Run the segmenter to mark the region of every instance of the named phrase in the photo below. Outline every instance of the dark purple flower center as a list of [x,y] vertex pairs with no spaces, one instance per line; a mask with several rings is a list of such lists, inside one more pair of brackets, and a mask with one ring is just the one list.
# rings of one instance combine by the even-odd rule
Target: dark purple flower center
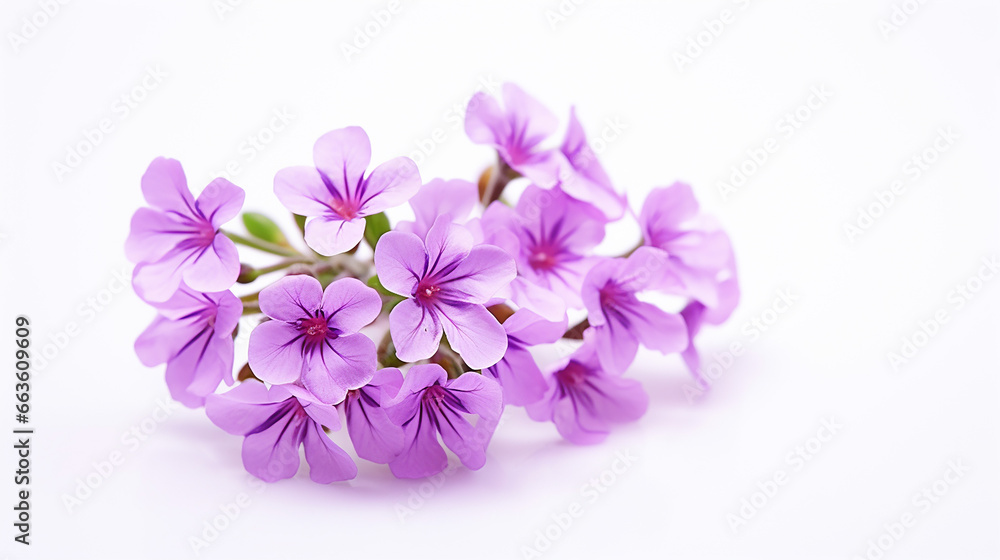
[[424,401],[438,405],[445,401],[448,392],[440,385],[433,385],[425,390],[422,397]]
[[306,318],[299,319],[296,327],[302,334],[308,346],[321,344],[328,339],[335,339],[339,336],[339,331],[330,327],[327,318],[322,310],[317,310],[316,315]]
[[554,248],[547,245],[541,245],[533,247],[528,259],[530,264],[535,271],[549,271],[555,268],[558,264],[557,256],[559,252]]
[[413,295],[423,304],[432,303],[437,298],[437,294],[441,291],[441,287],[422,280],[417,286]]
[[570,361],[567,366],[555,373],[557,381],[563,386],[568,386],[572,387],[580,385],[584,383],[589,373],[587,369],[581,363],[574,361]]

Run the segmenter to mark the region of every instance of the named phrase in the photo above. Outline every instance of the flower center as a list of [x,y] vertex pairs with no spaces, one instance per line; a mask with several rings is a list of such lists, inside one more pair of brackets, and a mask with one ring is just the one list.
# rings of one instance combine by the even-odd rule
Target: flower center
[[433,385],[425,390],[422,398],[426,402],[436,405],[440,405],[445,400],[446,392],[444,388],[440,385]]
[[439,286],[420,283],[417,287],[414,295],[422,302],[428,302],[433,301],[441,290]]
[[328,338],[331,334],[326,318],[322,315],[305,319],[301,319],[298,326],[299,330],[304,332],[307,339],[311,342],[317,342]]
[[533,249],[528,260],[533,269],[543,271],[547,271],[553,269],[557,264],[556,251],[550,247],[544,246],[538,246]]
[[583,383],[588,374],[587,368],[575,361],[570,361],[566,366],[555,374],[559,383],[565,386],[576,386]]
[[351,220],[357,216],[357,209],[352,200],[340,199],[334,198],[329,203],[330,208],[345,220]]

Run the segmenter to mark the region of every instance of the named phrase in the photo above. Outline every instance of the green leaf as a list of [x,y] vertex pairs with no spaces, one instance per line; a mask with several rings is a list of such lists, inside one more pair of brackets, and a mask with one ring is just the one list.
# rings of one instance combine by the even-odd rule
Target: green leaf
[[300,233],[304,235],[305,231],[305,224],[307,219],[304,215],[293,214],[296,223],[300,231]]
[[374,289],[382,295],[387,296],[394,297],[398,297],[397,295],[387,290],[382,284],[380,280],[377,275],[373,275],[366,283],[368,286]]
[[242,216],[243,222],[248,232],[253,236],[259,239],[282,246],[289,247],[290,245],[287,239],[275,222],[263,214],[252,212],[245,212]]
[[365,218],[366,223],[364,235],[366,242],[374,249],[378,241],[382,235],[390,230],[390,222],[384,213],[377,213],[379,214],[370,215]]

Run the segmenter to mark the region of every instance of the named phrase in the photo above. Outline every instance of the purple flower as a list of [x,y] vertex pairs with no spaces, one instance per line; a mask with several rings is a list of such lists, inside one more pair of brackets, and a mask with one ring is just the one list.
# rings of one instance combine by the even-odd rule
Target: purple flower
[[272,384],[292,384],[287,389],[295,395],[333,405],[343,400],[348,390],[362,387],[371,380],[376,368],[376,347],[371,340],[357,331],[374,321],[381,309],[381,300],[376,291],[354,278],[345,278],[332,283],[324,291],[316,278],[304,275],[292,275],[283,278],[260,292],[259,301],[261,311],[271,318],[254,329],[249,340],[249,365],[259,379]]
[[140,181],[145,200],[153,208],[141,208],[133,215],[130,233],[125,246],[127,258],[138,265],[132,278],[135,291],[147,302],[161,302],[167,300],[183,282],[196,292],[217,292],[229,289],[236,281],[240,268],[239,257],[234,243],[219,231],[221,226],[239,213],[244,201],[244,191],[223,178],[214,179],[195,201],[189,189],[179,161],[160,157],[151,163]]
[[512,83],[504,83],[502,87],[503,108],[494,97],[480,91],[471,98],[466,111],[465,130],[470,139],[475,143],[493,146],[508,165],[525,176],[531,177],[540,172],[548,176],[556,171],[555,151],[541,148],[540,144],[558,128],[558,121],[554,114],[536,100]]
[[402,429],[390,420],[383,406],[397,394],[403,382],[403,377],[397,368],[386,368],[377,371],[370,383],[362,388],[348,391],[344,404],[348,432],[359,457],[378,463],[388,463],[397,457],[403,450],[404,438]]
[[530,308],[550,320],[557,321],[564,317],[566,307],[582,308],[580,292],[584,277],[597,260],[586,255],[604,238],[604,216],[590,205],[571,198],[558,189],[544,190],[531,184],[521,196],[515,210],[499,202],[492,203],[483,216],[482,226],[488,242],[501,247],[515,258],[518,276],[510,285],[510,299],[520,306]]
[[425,242],[413,234],[395,231],[384,234],[376,246],[374,257],[378,277],[385,288],[406,298],[394,307],[389,318],[391,334],[398,358],[410,362],[430,358],[438,348],[443,331],[454,350],[475,370],[491,366],[501,359],[508,345],[504,329],[484,306],[496,292],[508,284],[517,275],[513,259],[500,248],[489,245],[474,245],[473,237],[469,230],[440,218],[429,230]]
[[[638,293],[654,288],[665,288],[670,272],[669,264],[660,251],[642,246],[626,259],[606,259],[591,270],[585,279],[582,294],[588,313],[588,318],[597,353],[603,368],[612,373],[623,373],[635,358],[640,344],[665,354],[682,351],[687,345],[687,333],[683,319],[677,314],[668,313],[653,304],[641,301],[637,297]],[[675,281],[673,288],[680,291],[680,283]]]
[[[418,478],[430,476],[440,472],[447,466],[447,455],[437,439],[439,433],[445,445],[455,453],[467,468],[477,470],[485,464],[485,450],[499,421],[502,408],[501,388],[495,381],[476,373],[465,373],[456,379],[448,380],[444,369],[436,364],[414,365],[410,368],[397,395],[384,406],[390,420],[403,428],[405,444],[402,453],[389,464],[391,471],[399,478]],[[478,415],[475,426],[468,421],[467,415]]]
[[200,293],[182,285],[168,301],[153,304],[159,314],[135,342],[135,350],[141,362],[150,367],[166,363],[166,381],[172,397],[186,406],[196,408],[203,405],[206,395],[212,394],[223,380],[230,386],[233,382],[234,343],[232,336],[241,316],[243,307],[239,299],[230,292]]
[[718,322],[726,319],[738,301],[738,285],[732,247],[728,236],[714,221],[699,213],[699,206],[689,185],[678,182],[670,186],[654,189],[647,197],[641,210],[639,218],[645,244],[663,251],[674,276],[683,283],[688,295],[703,303],[709,308],[718,308],[717,313],[723,316]]
[[608,373],[602,367],[591,342],[585,338],[584,345],[557,367],[548,379],[549,386],[546,394],[539,402],[527,406],[528,415],[534,420],[554,422],[559,433],[570,442],[578,444],[589,444],[601,442],[607,437],[612,424],[638,420],[645,412],[648,405],[648,397],[639,382]]
[[610,179],[598,160],[596,154],[588,143],[583,129],[576,116],[575,108],[571,108],[568,128],[560,152],[559,165],[556,180],[563,191],[574,198],[591,204],[604,213],[605,217],[610,220],[616,220],[622,217],[627,207],[626,197],[616,191]]
[[349,127],[332,131],[320,137],[315,144],[313,156],[315,167],[299,166],[282,169],[275,175],[274,192],[283,205],[294,213],[312,218],[306,224],[305,239],[311,248],[324,255],[334,255],[349,250],[360,242],[364,234],[366,216],[376,214],[403,203],[415,193],[421,184],[416,164],[407,157],[397,157],[378,166],[365,178],[365,172],[371,161],[371,146],[367,134],[359,127]]
[[463,224],[467,221],[479,202],[478,188],[476,184],[460,179],[448,180],[434,179],[423,185],[420,189],[408,202],[415,214],[415,221],[399,221],[394,230],[412,233],[423,239],[436,220],[440,217],[457,224]]
[[543,375],[528,347],[540,344],[553,343],[559,340],[566,331],[567,324],[565,318],[559,322],[548,321],[526,308],[521,308],[503,322],[503,326],[507,334],[508,348],[503,358],[496,364],[484,370],[483,374],[497,380],[501,384],[505,404],[523,406],[538,401],[544,394],[548,387]]
[[245,436],[242,449],[243,464],[248,472],[269,483],[294,476],[300,465],[299,446],[304,446],[306,460],[310,467],[310,479],[322,484],[352,479],[357,475],[357,468],[350,456],[327,437],[322,426],[339,431],[340,421],[336,407],[300,399],[291,395],[286,386],[272,386],[269,391],[260,381],[248,380],[226,393],[208,396],[206,412],[210,420],[228,433]]

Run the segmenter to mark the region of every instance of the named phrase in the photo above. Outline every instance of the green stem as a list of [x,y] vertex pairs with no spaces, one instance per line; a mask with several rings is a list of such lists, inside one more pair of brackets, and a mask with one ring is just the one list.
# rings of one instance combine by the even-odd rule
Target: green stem
[[235,243],[239,244],[272,254],[289,257],[297,257],[302,254],[293,249],[265,241],[241,236],[232,232],[223,230],[222,232]]

